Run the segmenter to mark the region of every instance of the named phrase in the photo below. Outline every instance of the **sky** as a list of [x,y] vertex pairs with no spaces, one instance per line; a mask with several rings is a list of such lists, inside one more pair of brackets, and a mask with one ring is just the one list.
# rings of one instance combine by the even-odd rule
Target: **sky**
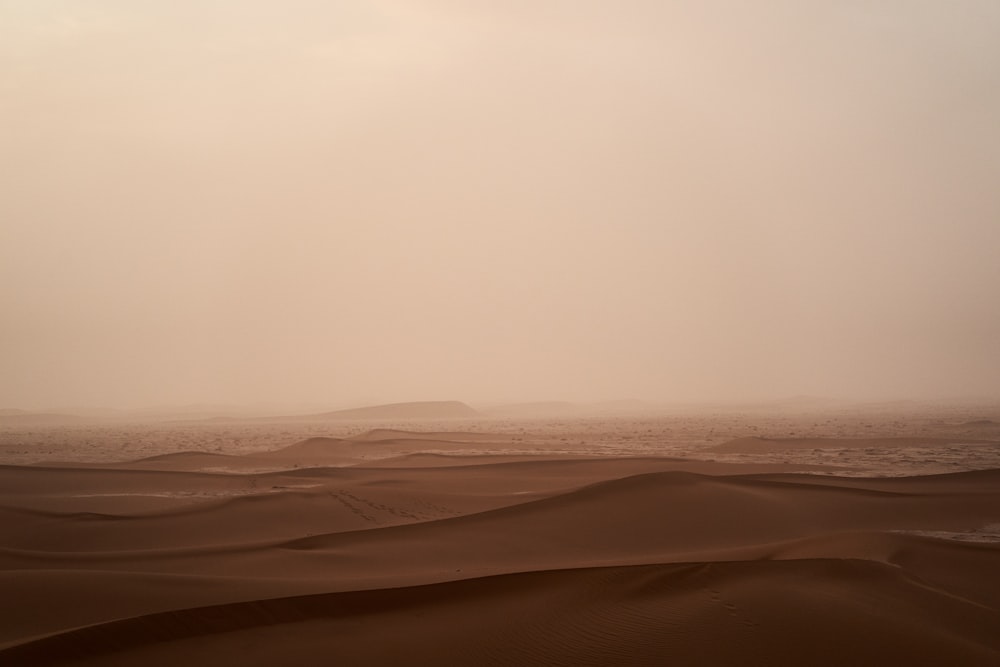
[[993,0],[674,0],[173,0],[0,0],[0,407],[139,406],[200,402],[341,404],[417,400],[754,400],[802,395],[868,398],[1000,397],[1000,4]]

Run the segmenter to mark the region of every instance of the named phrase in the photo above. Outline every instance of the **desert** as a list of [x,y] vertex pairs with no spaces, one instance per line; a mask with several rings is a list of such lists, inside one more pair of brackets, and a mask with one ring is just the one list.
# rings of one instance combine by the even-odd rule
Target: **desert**
[[[1000,425],[984,417],[975,424],[962,413],[685,414],[414,420],[411,406],[394,421],[353,419],[183,422],[38,426],[6,425],[0,439],[0,496],[3,660],[11,665],[323,664],[650,665],[667,663],[729,665],[993,665],[1000,654]],[[145,436],[145,457],[115,461],[95,446],[89,461],[67,462],[79,438],[93,440],[93,429]],[[226,446],[197,449],[198,440]]]
[[0,667],[405,666],[466,667],[998,667],[1000,654],[1000,2],[733,0],[174,0],[0,0]]

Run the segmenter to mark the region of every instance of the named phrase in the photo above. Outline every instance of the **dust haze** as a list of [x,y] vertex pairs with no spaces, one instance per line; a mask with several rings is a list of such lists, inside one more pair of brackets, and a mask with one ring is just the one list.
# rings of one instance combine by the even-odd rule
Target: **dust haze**
[[1000,123],[1000,5],[989,0],[850,2],[622,2],[390,0],[170,2],[1,0],[0,25],[0,407],[132,406],[195,401],[336,403],[421,400],[751,400],[793,395],[936,398],[1000,396]]

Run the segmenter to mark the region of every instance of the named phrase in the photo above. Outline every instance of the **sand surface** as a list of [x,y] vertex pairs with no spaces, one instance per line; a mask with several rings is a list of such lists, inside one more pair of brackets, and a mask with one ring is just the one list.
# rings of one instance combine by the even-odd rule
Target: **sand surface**
[[[92,456],[70,464],[71,453],[92,451],[51,445],[31,462],[10,449],[0,473],[0,663],[14,665],[695,665],[1000,665],[1000,479],[995,422],[947,421],[878,431],[861,424],[845,435],[817,425],[793,436],[783,423],[767,432],[712,426],[722,437],[680,423],[504,423],[462,431],[433,424],[418,430],[392,425],[367,429],[282,426],[290,440],[273,447],[209,446],[221,432],[204,425],[201,442],[162,442],[139,457]],[[22,432],[21,447],[29,451],[34,432]],[[177,426],[195,441],[197,431]]]

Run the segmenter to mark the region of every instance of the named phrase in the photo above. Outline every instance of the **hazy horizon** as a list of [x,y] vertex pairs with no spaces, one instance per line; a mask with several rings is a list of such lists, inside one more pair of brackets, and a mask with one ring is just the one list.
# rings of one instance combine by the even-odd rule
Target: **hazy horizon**
[[[788,410],[819,414],[829,412],[848,411],[863,414],[896,409],[901,413],[911,409],[952,410],[991,410],[996,407],[997,398],[988,396],[960,396],[938,398],[810,396],[808,395],[747,398],[693,398],[669,400],[622,398],[618,399],[567,401],[558,398],[527,400],[518,399],[468,400],[451,398],[387,401],[375,398],[320,401],[280,402],[219,402],[139,404],[45,404],[0,406],[0,417],[36,416],[40,415],[79,417],[99,419],[155,419],[220,418],[247,419],[316,416],[321,414],[367,408],[442,403],[464,404],[480,413],[477,418],[540,418],[622,416],[647,416],[677,414],[699,415],[707,411],[732,411],[749,410],[766,414],[783,414]],[[460,417],[427,417],[427,419],[456,419]],[[409,418],[372,418],[365,419],[405,420]]]
[[1000,22],[1000,4],[986,0],[851,2],[674,2],[369,0],[136,3],[119,0],[0,0],[0,408],[209,404],[339,405],[426,400],[485,402],[552,400],[751,401],[803,395],[864,399],[1000,398]]

